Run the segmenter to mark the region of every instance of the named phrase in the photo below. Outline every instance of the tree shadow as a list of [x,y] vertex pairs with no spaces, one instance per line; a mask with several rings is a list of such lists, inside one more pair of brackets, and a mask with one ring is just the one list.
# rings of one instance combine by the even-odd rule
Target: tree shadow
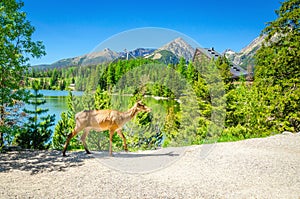
[[63,157],[61,151],[53,150],[23,150],[21,151],[13,151],[2,153],[0,153],[0,172],[7,172],[15,170],[23,171],[27,171],[31,173],[31,174],[35,174],[43,172],[61,171],[65,171],[71,167],[78,167],[84,165],[84,160],[93,158],[92,156],[88,155],[83,151],[70,153],[70,155],[66,157]]
[[130,173],[145,173],[166,167],[178,160],[184,153],[184,150],[180,148],[175,149],[169,148],[161,149],[148,151],[128,152],[114,152],[112,157],[108,155],[108,152],[104,151],[93,151],[92,156],[102,164],[112,169],[123,172]]
[[132,158],[149,157],[158,157],[167,156],[171,157],[175,156],[179,156],[180,154],[173,151],[165,153],[152,153],[148,154],[138,153],[128,153],[124,152],[123,154],[123,152],[115,154],[114,153],[114,157],[119,158]]
[[146,153],[140,152],[142,153],[128,152],[113,152],[113,156],[109,156],[108,151],[92,151],[91,157],[92,156],[96,158],[105,158],[103,159],[110,158],[135,158],[152,157],[164,157],[162,156],[173,157],[180,156],[181,154],[181,152],[176,151],[162,152],[156,151],[158,152],[150,153]]

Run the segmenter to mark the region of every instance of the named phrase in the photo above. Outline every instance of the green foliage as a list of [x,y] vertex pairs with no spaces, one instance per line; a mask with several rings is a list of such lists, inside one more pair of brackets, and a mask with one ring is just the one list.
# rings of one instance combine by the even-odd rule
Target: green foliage
[[114,67],[110,66],[108,66],[107,75],[107,79],[106,81],[108,86],[107,90],[109,90],[110,92],[112,85],[113,85],[115,81],[114,74],[115,70],[114,72]]
[[238,126],[234,126],[229,128],[224,129],[224,130],[218,140],[220,142],[236,141],[239,140],[247,138],[250,138],[249,130],[244,127],[240,124],[236,125]]
[[300,91],[299,84],[300,64],[299,55],[300,51],[299,26],[299,1],[292,0],[283,2],[281,7],[277,12],[279,18],[268,24],[262,33],[267,35],[264,45],[258,50],[255,56],[256,61],[254,83],[248,84],[242,81],[227,92],[226,96],[227,100],[226,120],[225,124],[226,128],[220,136],[219,141],[231,141],[254,137],[263,137],[272,134],[281,132],[285,130],[295,132],[299,131],[300,117],[300,107],[299,95]]
[[[62,113],[61,115],[61,119],[57,124],[55,128],[55,130],[53,138],[52,147],[56,149],[62,149],[65,143],[67,136],[74,130],[75,124],[75,113],[84,110],[90,110],[94,108],[94,96],[91,92],[87,90],[81,97],[77,97],[73,96],[72,92],[69,92],[68,99],[68,111]],[[82,149],[83,147],[81,143],[80,142],[80,132],[78,135],[72,138],[68,147],[68,149]]]
[[[109,146],[109,131],[107,130],[102,132],[98,132],[94,130],[91,130],[88,137],[87,138],[87,144],[89,148],[89,149],[96,150],[108,150]],[[94,95],[94,109],[99,110],[110,109],[111,107],[111,96],[107,91],[103,90],[102,90],[100,86],[98,86]],[[118,145],[119,150],[121,145],[122,147],[122,144],[121,139],[116,136],[118,135],[114,135],[113,138],[113,148],[116,152],[116,145]]]
[[[161,117],[153,113],[140,113],[124,127],[124,133],[127,138],[129,150],[150,149],[159,146],[172,146],[207,143],[218,141],[232,141],[255,137],[261,137],[286,130],[296,132],[300,130],[300,79],[300,65],[299,0],[289,0],[282,3],[281,8],[277,11],[278,19],[269,23],[262,33],[266,35],[266,40],[255,56],[255,80],[252,85],[241,79],[236,82],[232,79],[230,71],[230,64],[225,57],[220,57],[216,60],[209,61],[204,56],[201,62],[188,63],[182,58],[174,63],[167,60],[159,60],[169,64],[166,68],[155,61],[147,59],[118,60],[111,63],[94,66],[76,67],[70,67],[66,69],[58,69],[42,72],[34,70],[31,75],[32,79],[41,78],[40,82],[51,87],[51,89],[65,89],[69,83],[75,83],[76,89],[86,91],[80,100],[74,100],[73,107],[76,112],[86,109],[104,109],[111,108],[112,93],[127,94],[134,94],[127,107],[130,108],[138,100],[143,99],[144,95],[152,95],[166,97],[170,100],[176,99],[181,103],[173,102],[168,106],[164,106],[166,114],[156,110]],[[87,142],[96,149],[108,149],[108,132],[91,132]],[[64,121],[60,123],[60,132],[68,128],[68,121],[72,117],[65,113],[62,117]],[[114,150],[122,150],[122,141],[116,134],[113,138],[114,144]],[[117,102],[112,104],[119,110],[121,104]],[[159,53],[169,53],[169,60],[173,59],[169,52],[162,51]],[[95,95],[90,94],[96,89]]]
[[[161,141],[162,137],[162,132],[158,129],[154,128],[156,127],[151,124],[154,122],[153,114],[148,112],[139,112],[136,117],[126,124],[126,126],[123,131],[124,131],[124,135],[126,136],[128,144],[128,148],[130,151],[134,151],[138,149],[153,149],[157,147]],[[141,90],[137,90],[134,94],[130,99],[128,106],[128,108],[131,108],[137,101],[142,100],[145,105],[148,106],[144,97],[140,91]]]
[[43,98],[42,100],[43,95],[39,93],[39,86],[38,82],[34,82],[33,89],[33,94],[31,94],[30,99],[26,103],[33,106],[33,110],[25,109],[24,108],[24,112],[29,115],[28,122],[24,124],[25,128],[24,131],[21,131],[20,134],[16,135],[16,143],[20,146],[24,148],[31,149],[44,149],[49,147],[49,141],[51,137],[52,133],[52,129],[48,129],[54,124],[55,119],[55,115],[51,115],[43,116],[49,109],[43,109],[39,107],[47,102]]
[[246,138],[253,137],[262,137],[272,133],[270,127],[272,127],[272,119],[270,116],[270,110],[268,106],[266,106],[261,102],[265,100],[263,95],[262,97],[259,90],[255,87],[248,85],[244,82],[240,83],[242,84],[237,85],[235,89],[226,94],[227,100],[227,104],[226,126],[229,130],[232,129],[240,129],[236,126],[242,125],[245,130],[247,131],[247,135],[242,136]]
[[233,83],[232,75],[230,71],[230,64],[226,57],[224,56],[222,56],[217,59],[215,63],[219,73],[225,86],[226,91],[228,91],[233,88],[233,86],[232,81]]
[[94,95],[94,109],[99,110],[107,109],[111,107],[111,97],[107,91],[102,90],[100,86],[98,86]]
[[[226,104],[225,92],[226,86],[226,81],[228,77],[228,72],[229,68],[226,63],[227,63],[226,59],[222,60],[211,60],[209,63],[203,56],[203,58],[198,59],[202,61],[195,63],[195,67],[198,72],[198,77],[193,86],[193,90],[196,96],[198,108],[199,113],[195,112],[193,117],[198,119],[196,120],[197,126],[193,127],[196,129],[195,137],[192,141],[193,144],[199,144],[204,142],[211,142],[215,141],[222,131],[224,127],[223,125],[225,116]],[[195,107],[190,110],[196,109]]]
[[255,77],[254,87],[257,89],[264,100],[260,102],[268,107],[270,114],[265,116],[265,120],[268,121],[272,118],[272,131],[279,132],[286,130],[295,132],[299,132],[300,114],[300,101],[299,97],[300,89],[300,29],[299,23],[300,19],[299,6],[299,0],[289,0],[282,3],[280,9],[276,11],[278,18],[272,22],[268,23],[267,27],[264,29],[263,34],[267,34],[265,42],[261,49],[259,49],[255,57],[256,58]]
[[[108,150],[109,148],[109,131],[98,132],[93,130],[91,130],[86,140],[88,147],[91,150]],[[116,151],[122,150],[122,142],[121,144],[119,143],[123,141],[119,138],[118,138],[116,134],[113,137],[113,150]],[[116,149],[116,143],[118,143],[118,147]]]
[[184,77],[186,78],[187,74],[186,73],[187,68],[186,61],[182,56],[179,61],[179,64],[177,66],[177,70],[179,73],[180,74]]
[[[69,134],[74,130],[75,126],[75,114],[73,102],[75,101],[75,97],[73,96],[72,92],[69,92],[68,99],[68,109],[66,112],[62,112],[61,115],[61,121],[60,119],[55,127],[55,129],[52,141],[52,148],[61,150],[63,147]],[[82,148],[79,141],[79,135],[78,135],[73,138],[72,138],[68,147],[68,149],[77,149]]]
[[28,96],[28,92],[25,92],[22,88],[24,84],[23,77],[28,67],[28,62],[30,57],[34,57],[37,58],[45,54],[44,47],[40,41],[36,42],[32,41],[31,37],[35,29],[31,26],[29,21],[25,19],[27,14],[19,10],[23,7],[23,2],[17,2],[14,0],[2,0],[0,3],[0,71],[1,74],[0,79],[0,130],[0,148],[4,143],[4,130],[13,127],[11,123],[7,121],[7,113],[6,115],[7,108],[11,108],[17,103],[25,100]]
[[[154,59],[157,61],[164,64],[174,64],[178,63],[179,60],[176,56],[176,55],[171,52],[167,50],[161,50],[156,53],[157,55],[158,53],[162,56],[158,59]],[[148,58],[153,59],[155,55],[153,55]]]
[[188,67],[187,65],[186,77],[187,81],[191,84],[193,84],[193,82],[197,80],[198,75],[197,71],[193,65],[192,62],[189,62]]

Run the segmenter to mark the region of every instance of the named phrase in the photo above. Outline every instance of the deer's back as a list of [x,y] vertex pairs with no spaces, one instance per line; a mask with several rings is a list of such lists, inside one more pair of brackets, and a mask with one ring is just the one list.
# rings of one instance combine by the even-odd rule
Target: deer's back
[[117,124],[119,113],[118,111],[110,110],[90,110],[86,111],[82,111],[76,114],[75,119],[76,117],[76,121],[78,121],[83,124],[85,124],[86,127],[92,127],[97,128],[101,130],[106,130],[113,129],[115,130],[119,128],[118,124]]

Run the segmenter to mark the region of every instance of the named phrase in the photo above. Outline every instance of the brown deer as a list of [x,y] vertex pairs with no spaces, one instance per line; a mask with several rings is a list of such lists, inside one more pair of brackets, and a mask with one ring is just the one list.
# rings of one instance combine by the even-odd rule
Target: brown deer
[[109,155],[112,156],[112,138],[115,132],[122,138],[124,145],[125,151],[128,151],[126,143],[126,139],[124,135],[121,130],[124,124],[133,118],[138,112],[143,111],[149,112],[152,110],[146,106],[140,101],[139,101],[134,104],[134,106],[127,111],[121,112],[114,110],[89,110],[80,112],[75,115],[76,125],[74,131],[68,135],[63,151],[63,156],[66,156],[66,151],[70,140],[82,130],[85,130],[81,138],[83,144],[85,149],[86,153],[91,154],[87,147],[85,140],[90,130],[93,129],[100,131],[109,130],[109,136],[110,142]]

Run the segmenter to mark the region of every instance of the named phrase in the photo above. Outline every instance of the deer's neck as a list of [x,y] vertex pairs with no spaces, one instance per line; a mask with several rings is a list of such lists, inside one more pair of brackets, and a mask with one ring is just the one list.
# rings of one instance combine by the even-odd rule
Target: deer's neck
[[138,112],[137,108],[135,107],[133,107],[127,111],[123,113],[123,118],[126,122],[132,119]]

